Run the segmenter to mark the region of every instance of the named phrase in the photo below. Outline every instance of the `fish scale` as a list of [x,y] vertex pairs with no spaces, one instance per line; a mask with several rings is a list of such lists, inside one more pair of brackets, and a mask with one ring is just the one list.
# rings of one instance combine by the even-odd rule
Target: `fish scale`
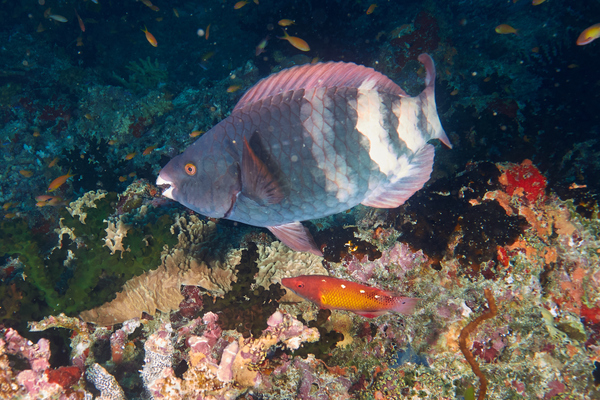
[[387,77],[369,68],[348,63],[330,63],[295,67],[265,78],[247,92],[227,118],[216,125],[161,170],[156,184],[167,186],[163,194],[204,215],[269,228],[282,242],[296,250],[322,254],[300,221],[319,218],[347,210],[361,203],[368,206],[389,208],[399,206],[429,179],[433,163],[434,147],[426,142],[431,139],[438,139],[451,146],[439,122],[434,97],[435,68],[430,56],[422,55],[418,58],[427,67],[426,88],[418,97],[410,97]]

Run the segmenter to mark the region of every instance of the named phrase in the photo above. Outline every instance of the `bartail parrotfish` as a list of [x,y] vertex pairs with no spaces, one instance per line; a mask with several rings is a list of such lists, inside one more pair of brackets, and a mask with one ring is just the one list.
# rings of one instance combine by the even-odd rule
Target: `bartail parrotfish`
[[393,293],[372,287],[345,280],[324,275],[305,275],[291,278],[282,278],[281,284],[306,300],[316,303],[320,308],[350,311],[368,318],[373,318],[391,311],[406,314],[412,314],[419,299],[399,296]]
[[163,195],[207,217],[222,218],[267,228],[280,240],[292,249],[322,255],[308,231],[299,221],[324,217],[347,210],[359,204],[381,208],[395,208],[402,204],[429,180],[434,160],[434,146],[426,142],[435,138],[452,147],[438,118],[434,96],[435,67],[430,55],[421,54],[418,59],[426,68],[425,88],[417,97],[411,97],[390,79],[373,69],[351,63],[335,62],[302,65],[285,70],[263,79],[245,93],[229,116],[203,135],[182,153],[171,160],[159,173],[156,184],[164,187]]

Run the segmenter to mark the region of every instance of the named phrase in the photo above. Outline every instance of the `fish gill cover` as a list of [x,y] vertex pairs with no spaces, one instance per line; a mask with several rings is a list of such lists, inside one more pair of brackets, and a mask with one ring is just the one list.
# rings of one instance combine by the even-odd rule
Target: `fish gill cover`
[[[598,398],[600,353],[600,224],[598,219],[599,125],[597,77],[600,4],[591,1],[566,4],[542,0],[503,2],[367,2],[252,0],[191,2],[83,0],[39,0],[35,2],[5,2],[0,10],[0,152],[3,162],[0,184],[0,398],[24,399],[95,395],[116,398],[395,398]],[[319,191],[303,191],[307,213],[296,217],[314,240],[313,253],[291,251],[267,230],[223,218],[210,220],[160,195],[163,189],[153,185],[160,171],[209,132],[253,104],[272,111],[264,96],[275,99],[277,92],[251,90],[260,80],[284,71],[312,71],[334,65],[362,65],[405,91],[404,104],[427,89],[427,68],[417,57],[425,52],[436,62],[435,103],[441,125],[453,147],[451,151],[435,142],[435,162],[419,183],[424,186],[398,208],[337,207],[345,197],[317,197]],[[323,310],[279,286],[282,278],[322,274],[420,300],[413,315],[389,313],[370,320],[343,310]],[[272,144],[260,130],[247,132],[226,154],[262,177],[240,196],[261,204],[280,204],[299,183],[287,183],[268,149]],[[358,112],[358,90],[351,85],[335,98],[313,86],[315,98],[335,104],[333,130],[337,134],[350,125],[371,138],[379,129],[362,129]],[[318,171],[344,176],[344,163],[365,164],[356,173],[374,177],[388,158],[349,152],[332,138],[333,151]],[[327,131],[315,113],[295,133]],[[295,92],[299,77],[287,81],[267,80]],[[380,116],[395,103],[383,90]],[[397,127],[390,117],[380,125],[393,132]],[[315,110],[327,116],[330,109],[310,101]],[[372,199],[355,203],[384,206]],[[201,168],[217,167],[216,157]]]

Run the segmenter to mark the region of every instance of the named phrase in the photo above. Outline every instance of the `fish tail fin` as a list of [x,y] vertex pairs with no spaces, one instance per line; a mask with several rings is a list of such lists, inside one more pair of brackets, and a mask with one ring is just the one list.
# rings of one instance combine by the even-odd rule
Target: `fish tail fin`
[[406,315],[413,314],[417,303],[421,299],[415,298],[401,297],[397,297],[391,310],[395,312],[401,313]]
[[426,72],[425,82],[426,86],[422,93],[418,96],[421,102],[422,111],[427,120],[427,140],[438,139],[448,147],[453,148],[441,125],[437,111],[435,101],[435,93],[434,95],[436,73],[434,61],[428,54],[424,53],[418,56],[418,60],[424,65]]

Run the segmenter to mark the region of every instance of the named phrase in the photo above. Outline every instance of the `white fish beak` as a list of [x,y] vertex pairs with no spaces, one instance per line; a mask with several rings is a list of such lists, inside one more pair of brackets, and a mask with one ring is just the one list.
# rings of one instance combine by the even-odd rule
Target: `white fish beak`
[[165,189],[163,190],[162,195],[173,200],[173,196],[172,192],[174,188],[174,187],[171,182],[167,181],[164,179],[159,175],[157,178],[156,185],[159,186],[170,185]]

